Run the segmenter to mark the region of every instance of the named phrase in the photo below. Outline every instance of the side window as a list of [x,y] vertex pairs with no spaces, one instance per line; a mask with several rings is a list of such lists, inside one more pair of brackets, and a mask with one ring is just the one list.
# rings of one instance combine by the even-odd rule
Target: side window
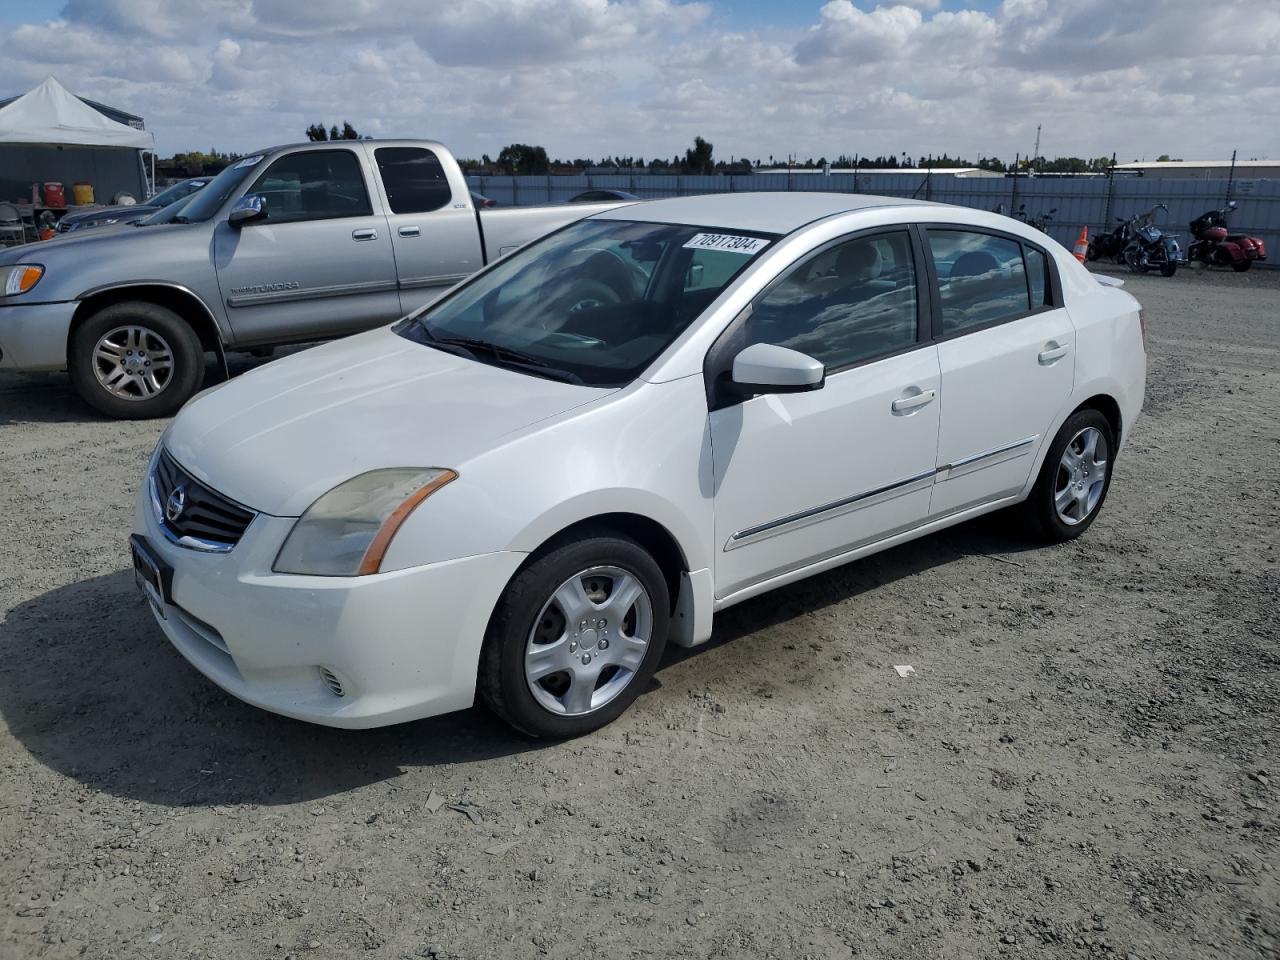
[[1024,245],[1025,258],[1031,301],[1031,309],[1035,310],[1051,304],[1047,279],[1048,264],[1046,255],[1037,248]]
[[747,344],[762,342],[776,344],[806,353],[833,370],[910,346],[917,340],[917,290],[909,234],[905,231],[849,240],[819,253],[796,266],[753,304],[747,331]]
[[960,231],[929,229],[928,237],[937,272],[941,302],[944,336],[1018,316],[1028,312],[1030,303],[1021,245],[1016,241],[992,235]]
[[451,202],[452,194],[443,167],[434,152],[421,147],[382,147],[375,150],[375,158],[392,212],[398,214],[424,213],[440,209]]
[[328,219],[371,215],[372,209],[358,158],[349,149],[319,151],[304,151],[284,156],[270,165],[247,192],[265,197],[267,201],[267,219],[271,222],[289,222]]

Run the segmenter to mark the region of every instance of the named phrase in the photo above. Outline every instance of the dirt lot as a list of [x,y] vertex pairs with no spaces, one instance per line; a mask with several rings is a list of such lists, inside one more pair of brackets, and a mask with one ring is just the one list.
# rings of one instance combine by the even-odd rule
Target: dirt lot
[[[1030,549],[993,517],[860,562],[726,612],[709,647],[670,655],[653,688],[613,727],[577,742],[546,746],[519,739],[481,710],[379,731],[351,733],[306,726],[234,702],[198,675],[167,645],[134,589],[125,549],[132,494],[162,424],[101,422],[78,403],[64,378],[0,378],[0,863],[0,956],[17,958],[654,957],[1276,957],[1280,951],[1280,675],[1277,628],[1280,411],[1280,274],[1181,273],[1173,280],[1130,278],[1129,287],[1147,304],[1152,350],[1147,410],[1118,466],[1106,512],[1081,542]],[[913,664],[918,675],[901,680],[892,665]]]

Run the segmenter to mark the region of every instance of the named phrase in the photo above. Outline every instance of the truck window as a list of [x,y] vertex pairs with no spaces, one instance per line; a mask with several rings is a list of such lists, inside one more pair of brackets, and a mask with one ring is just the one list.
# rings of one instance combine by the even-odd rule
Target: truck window
[[375,149],[375,158],[391,210],[394,214],[407,214],[431,212],[447,205],[452,199],[452,192],[439,159],[431,150],[419,147],[383,147]]
[[349,149],[317,151],[304,151],[287,155],[276,160],[263,172],[247,193],[261,195],[267,200],[267,219],[272,222],[290,222],[340,218],[372,215],[372,209],[358,159]]

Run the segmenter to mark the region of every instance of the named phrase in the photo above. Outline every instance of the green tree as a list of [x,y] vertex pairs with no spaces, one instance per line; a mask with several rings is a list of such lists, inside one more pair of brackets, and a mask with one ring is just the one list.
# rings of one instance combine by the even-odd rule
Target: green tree
[[544,147],[524,144],[512,144],[503,148],[497,159],[497,165],[512,175],[533,175],[546,174],[549,170],[549,160]]
[[693,174],[710,174],[714,172],[713,151],[713,145],[697,135],[694,142],[694,146],[686,151],[684,164],[685,172]]
[[315,142],[328,140],[328,134],[323,124],[313,124],[307,127],[306,134],[309,141]]
[[342,139],[349,140],[356,140],[361,139],[360,135],[350,123],[346,121],[344,121],[342,133]]

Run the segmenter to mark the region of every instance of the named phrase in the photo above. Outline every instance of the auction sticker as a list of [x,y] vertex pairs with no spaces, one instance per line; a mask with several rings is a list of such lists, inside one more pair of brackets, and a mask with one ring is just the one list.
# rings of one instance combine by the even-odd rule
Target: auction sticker
[[769,244],[768,240],[753,237],[738,235],[699,233],[684,244],[683,248],[714,250],[751,256],[763,249]]

